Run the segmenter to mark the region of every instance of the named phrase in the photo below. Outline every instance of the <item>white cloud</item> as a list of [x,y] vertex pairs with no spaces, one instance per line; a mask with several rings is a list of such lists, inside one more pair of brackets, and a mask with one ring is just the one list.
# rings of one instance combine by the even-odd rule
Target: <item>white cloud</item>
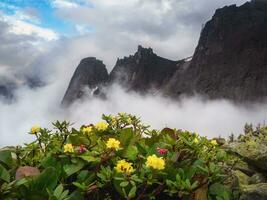
[[[96,36],[94,38],[95,42],[106,43],[107,48],[114,48],[107,44],[114,44],[114,41],[121,41],[116,45],[123,45],[120,47],[124,50],[126,45],[129,49],[133,49],[139,44],[153,47],[161,55],[176,60],[192,55],[198,40],[202,25],[209,19],[210,19],[216,8],[235,3],[241,4],[247,0],[223,0],[219,1],[207,0],[184,0],[180,1],[174,0],[126,0],[122,1],[118,0],[90,0],[86,1],[89,6],[78,6],[74,8],[61,7],[56,10],[56,14],[64,19],[74,23],[86,25],[93,28]],[[91,33],[88,37],[92,37]]]
[[69,0],[53,0],[51,1],[53,6],[56,8],[75,8],[79,6],[78,4],[73,1]]
[[11,25],[10,30],[10,32],[15,34],[22,35],[32,35],[37,36],[41,38],[49,41],[58,39],[58,37],[57,33],[50,29],[40,27],[30,23],[26,22],[22,20],[19,20],[13,17],[7,16],[5,16],[4,18],[4,22],[5,21]]
[[19,97],[17,102],[13,104],[4,104],[0,102],[0,112],[5,114],[0,116],[0,120],[1,124],[0,129],[0,147],[6,145],[16,145],[33,140],[33,137],[27,134],[33,124],[39,124],[43,127],[53,128],[50,123],[56,120],[67,120],[75,123],[76,128],[83,124],[95,123],[100,120],[102,114],[115,114],[119,112],[127,112],[140,116],[144,123],[150,125],[154,128],[160,129],[166,127],[176,128],[186,130],[194,131],[204,136],[208,136],[209,138],[221,136],[226,137],[233,133],[237,136],[242,130],[245,122],[250,122],[256,125],[265,121],[267,112],[267,104],[255,104],[248,107],[242,106],[238,106],[227,101],[204,101],[198,97],[186,98],[180,102],[176,102],[157,96],[141,96],[135,93],[127,93],[119,87],[115,86],[108,91],[108,101],[96,99],[89,101],[76,102],[73,106],[68,109],[61,109],[59,105],[62,95],[62,87],[59,80],[42,88],[33,90],[25,87],[17,91],[16,95]]
[[[155,97],[149,96],[145,97],[134,94],[128,94],[116,87],[109,91],[109,101],[94,100],[89,102],[78,103],[69,110],[60,110],[59,104],[67,88],[70,79],[79,62],[83,57],[94,56],[104,61],[109,70],[113,67],[117,58],[132,54],[136,51],[137,45],[151,46],[158,55],[174,59],[182,58],[192,54],[197,43],[202,23],[210,18],[215,8],[236,2],[240,3],[245,1],[223,0],[219,1],[209,0],[185,0],[181,1],[171,0],[126,0],[122,1],[116,0],[92,0],[83,3],[93,3],[95,6],[81,6],[81,1],[67,1],[56,7],[56,14],[67,20],[73,21],[82,32],[80,25],[92,27],[95,31],[78,37],[70,38],[61,38],[57,41],[52,40],[58,35],[36,25],[28,24],[22,20],[10,19],[1,24],[0,37],[1,44],[0,49],[0,73],[15,77],[19,72],[39,74],[48,84],[44,87],[32,90],[26,87],[20,88],[16,93],[17,101],[12,104],[5,104],[0,101],[0,146],[11,144],[21,144],[32,139],[26,133],[32,125],[38,123],[44,126],[49,126],[54,119],[67,119],[78,124],[94,122],[100,119],[102,113],[114,113],[123,111],[140,115],[144,121],[156,128],[168,126],[196,131],[203,135],[216,136],[220,135],[228,136],[231,132],[240,133],[245,122],[259,123],[266,119],[266,104],[260,105],[250,105],[250,109],[232,104],[226,101],[203,101],[197,97],[188,99],[181,102],[174,102],[164,99],[159,96]],[[53,42],[47,44],[33,45],[41,39],[46,41],[51,39]],[[53,46],[52,51],[46,46]],[[13,28],[13,32],[5,31]],[[7,22],[9,25],[5,28]]]

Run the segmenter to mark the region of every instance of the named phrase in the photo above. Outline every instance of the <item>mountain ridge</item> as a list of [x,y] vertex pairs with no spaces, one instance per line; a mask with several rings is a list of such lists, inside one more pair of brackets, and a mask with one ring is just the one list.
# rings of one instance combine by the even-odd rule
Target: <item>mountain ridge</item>
[[[114,83],[118,83],[128,90],[132,90],[144,94],[162,93],[164,96],[177,99],[182,95],[186,95],[190,96],[198,94],[209,99],[226,99],[238,102],[248,102],[263,101],[267,95],[267,1],[259,0],[256,0],[246,3],[240,6],[232,5],[217,9],[214,15],[205,25],[201,32],[199,41],[191,60],[185,59],[174,61],[163,58],[155,54],[151,48],[144,48],[139,44],[136,54],[118,60],[108,77],[108,81],[99,85],[107,87]],[[72,90],[77,90],[85,84],[81,84],[76,88]],[[87,84],[87,87],[91,88],[91,84]]]

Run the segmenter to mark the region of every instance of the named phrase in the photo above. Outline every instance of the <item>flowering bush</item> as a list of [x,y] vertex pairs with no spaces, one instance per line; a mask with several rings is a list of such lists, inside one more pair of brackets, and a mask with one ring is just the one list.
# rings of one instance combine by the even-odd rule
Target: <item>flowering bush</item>
[[[219,146],[215,140],[211,141],[206,138],[190,132],[167,128],[160,131],[150,129],[141,123],[138,117],[120,112],[117,116],[103,115],[103,120],[95,125],[91,124],[82,126],[79,130],[72,128],[69,122],[54,122],[55,131],[34,126],[29,133],[36,135],[36,140],[24,146],[11,147],[0,151],[0,199],[49,199],[53,200],[114,199],[184,199],[199,200],[214,199],[227,200],[231,199],[231,193],[225,185],[228,175],[227,155]],[[38,168],[41,172],[38,176],[26,176],[21,179],[16,178],[15,172],[19,166],[29,166]]]

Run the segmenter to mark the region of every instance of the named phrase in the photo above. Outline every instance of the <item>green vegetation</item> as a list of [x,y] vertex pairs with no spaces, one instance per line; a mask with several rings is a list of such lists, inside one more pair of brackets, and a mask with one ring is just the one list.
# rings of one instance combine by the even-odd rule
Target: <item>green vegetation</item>
[[[42,199],[56,200],[111,199],[117,200],[122,199],[149,199],[218,200],[229,200],[234,198],[230,184],[232,177],[233,160],[228,158],[228,154],[218,145],[216,140],[210,140],[195,133],[167,128],[160,131],[151,129],[141,123],[139,118],[123,113],[113,116],[103,116],[103,121],[93,125],[82,126],[79,130],[72,128],[69,122],[54,122],[54,131],[34,125],[29,133],[36,137],[35,141],[22,147],[18,146],[5,148],[0,151],[0,199],[25,199],[29,200]],[[20,166],[30,166],[32,172],[22,170]]]

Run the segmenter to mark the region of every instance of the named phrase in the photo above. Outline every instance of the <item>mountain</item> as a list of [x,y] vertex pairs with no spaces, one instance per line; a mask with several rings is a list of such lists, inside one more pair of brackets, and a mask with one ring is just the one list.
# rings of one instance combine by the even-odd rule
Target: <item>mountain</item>
[[140,92],[145,92],[149,90],[152,91],[157,91],[161,89],[169,80],[169,79],[173,74],[179,67],[180,61],[173,61],[160,57],[155,54],[151,48],[143,48],[139,44],[137,52],[133,55],[131,55],[122,59],[118,59],[116,64],[110,74],[110,83],[116,82],[129,89],[130,90],[134,90]]
[[[199,41],[194,53],[192,60],[184,59],[177,61],[173,61],[157,56],[151,48],[144,48],[140,46],[135,54],[118,60],[110,75],[104,73],[104,78],[97,75],[100,71],[104,71],[103,64],[96,69],[88,69],[94,65],[88,64],[87,70],[79,70],[79,65],[72,79],[63,101],[72,102],[76,99],[81,97],[83,93],[83,88],[89,86],[90,88],[103,85],[108,86],[117,82],[129,90],[133,90],[142,93],[161,93],[166,96],[177,99],[182,95],[190,95],[199,94],[210,99],[219,99],[223,98],[238,102],[261,101],[267,96],[267,0],[254,0],[238,7],[237,5],[226,6],[216,11],[211,20],[206,23],[201,33]],[[83,80],[95,79],[95,85]]]
[[85,93],[87,88],[92,90],[93,94],[98,95],[100,94],[100,88],[105,85],[106,82],[108,82],[109,76],[106,67],[103,63],[103,62],[99,60],[94,57],[89,57],[81,60],[81,61],[74,73],[64,97],[62,101],[62,104],[67,106],[67,105],[71,104],[74,100],[81,98]]
[[170,95],[191,94],[196,93],[204,95],[210,98],[222,98],[231,99],[237,101],[258,101],[263,99],[267,94],[267,5],[267,1],[259,0],[246,3],[238,8],[236,5],[227,6],[217,10],[211,20],[207,22],[201,33],[198,45],[196,49],[191,62],[187,70],[182,73],[175,74],[164,92]]

